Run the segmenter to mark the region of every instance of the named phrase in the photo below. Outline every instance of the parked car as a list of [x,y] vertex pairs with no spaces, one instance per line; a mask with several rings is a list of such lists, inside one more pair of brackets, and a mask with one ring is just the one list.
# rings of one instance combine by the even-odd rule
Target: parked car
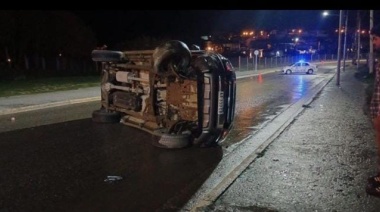
[[204,147],[214,145],[223,140],[233,125],[235,113],[236,87],[236,75],[230,60],[218,53],[199,50],[190,50],[186,44],[180,41],[175,40],[164,43],[153,50],[123,51],[92,50],[92,61],[102,62],[101,97],[101,108],[92,113],[92,121],[97,122],[120,122],[126,125],[140,129],[152,134],[152,141],[155,146],[166,148],[181,148],[193,145]]
[[296,62],[288,66],[282,67],[281,72],[287,74],[298,73],[302,73],[311,74],[316,73],[318,68],[317,65],[313,64],[309,62],[299,61],[300,62]]

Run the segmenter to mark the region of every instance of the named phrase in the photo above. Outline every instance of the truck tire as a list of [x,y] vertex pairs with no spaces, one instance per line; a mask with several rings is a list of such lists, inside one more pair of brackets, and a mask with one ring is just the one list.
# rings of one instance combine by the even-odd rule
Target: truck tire
[[160,139],[156,142],[153,143],[153,145],[161,148],[172,149],[177,149],[181,148],[188,147],[190,143],[190,139],[191,135],[187,134],[181,134],[177,135],[169,134],[163,134]]
[[154,51],[153,56],[153,72],[160,75],[165,73],[169,70],[169,66],[173,67],[175,72],[179,75],[186,75],[186,72],[190,64],[191,58],[191,53],[187,45],[180,41],[176,40],[172,40],[167,42],[162,45],[158,46]]

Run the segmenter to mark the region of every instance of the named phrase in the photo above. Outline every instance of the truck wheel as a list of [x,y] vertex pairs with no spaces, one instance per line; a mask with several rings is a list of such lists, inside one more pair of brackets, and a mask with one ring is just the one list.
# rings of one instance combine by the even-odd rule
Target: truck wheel
[[191,53],[189,49],[186,44],[180,41],[176,40],[172,40],[165,43],[159,46],[154,50],[153,57],[154,64],[153,65],[153,72],[156,74],[162,74],[167,73],[171,66],[178,75],[187,75],[186,73],[190,63],[191,59]]
[[159,140],[153,142],[153,145],[161,148],[172,149],[176,149],[181,148],[188,147],[190,143],[190,139],[191,135],[187,134],[181,134],[177,135],[169,134],[163,134]]
[[119,62],[124,60],[124,55],[123,53],[119,51],[101,50],[93,50],[91,56],[92,56],[92,60],[98,62]]
[[115,123],[120,122],[121,116],[122,115],[118,112],[109,112],[104,109],[99,109],[101,110],[97,110],[93,111],[92,115],[92,119],[94,122],[105,123]]

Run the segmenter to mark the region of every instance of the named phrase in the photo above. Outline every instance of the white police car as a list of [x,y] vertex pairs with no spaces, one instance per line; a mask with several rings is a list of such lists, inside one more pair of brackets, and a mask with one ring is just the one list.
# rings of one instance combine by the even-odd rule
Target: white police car
[[298,61],[288,66],[282,67],[281,72],[285,74],[299,73],[303,73],[310,74],[316,73],[317,69],[318,69],[317,65],[313,64],[309,62],[302,61]]

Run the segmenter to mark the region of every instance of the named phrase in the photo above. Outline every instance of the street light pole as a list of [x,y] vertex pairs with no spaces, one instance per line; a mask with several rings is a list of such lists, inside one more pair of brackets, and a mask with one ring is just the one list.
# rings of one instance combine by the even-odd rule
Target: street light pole
[[[374,65],[373,50],[373,45],[371,45],[373,36],[374,35],[370,34],[370,38],[369,43],[370,43],[369,47],[370,45],[369,62],[368,60],[369,64],[369,74],[372,74],[374,70],[373,70],[374,68],[373,63]],[[373,27],[373,10],[370,10],[370,29],[374,28]]]
[[341,30],[342,20],[343,12],[344,11],[340,10],[339,17],[339,27],[338,31],[339,35],[338,38],[338,42],[337,59],[337,78],[336,85],[339,86],[340,86],[340,69],[341,63],[340,65],[341,59],[341,54],[340,56],[341,48]]
[[358,10],[358,17],[357,15],[358,21],[358,30],[357,34],[358,32],[357,36],[358,34],[357,47],[357,60],[356,58],[357,62],[356,67],[358,70],[360,61],[360,57],[361,41],[360,43],[361,37],[360,39],[361,35],[361,23],[360,10]]
[[346,10],[345,23],[345,32],[344,30],[345,34],[344,40],[343,55],[343,72],[345,72],[345,66],[346,58],[347,46],[346,48],[347,41],[348,25],[348,16],[349,10]]

